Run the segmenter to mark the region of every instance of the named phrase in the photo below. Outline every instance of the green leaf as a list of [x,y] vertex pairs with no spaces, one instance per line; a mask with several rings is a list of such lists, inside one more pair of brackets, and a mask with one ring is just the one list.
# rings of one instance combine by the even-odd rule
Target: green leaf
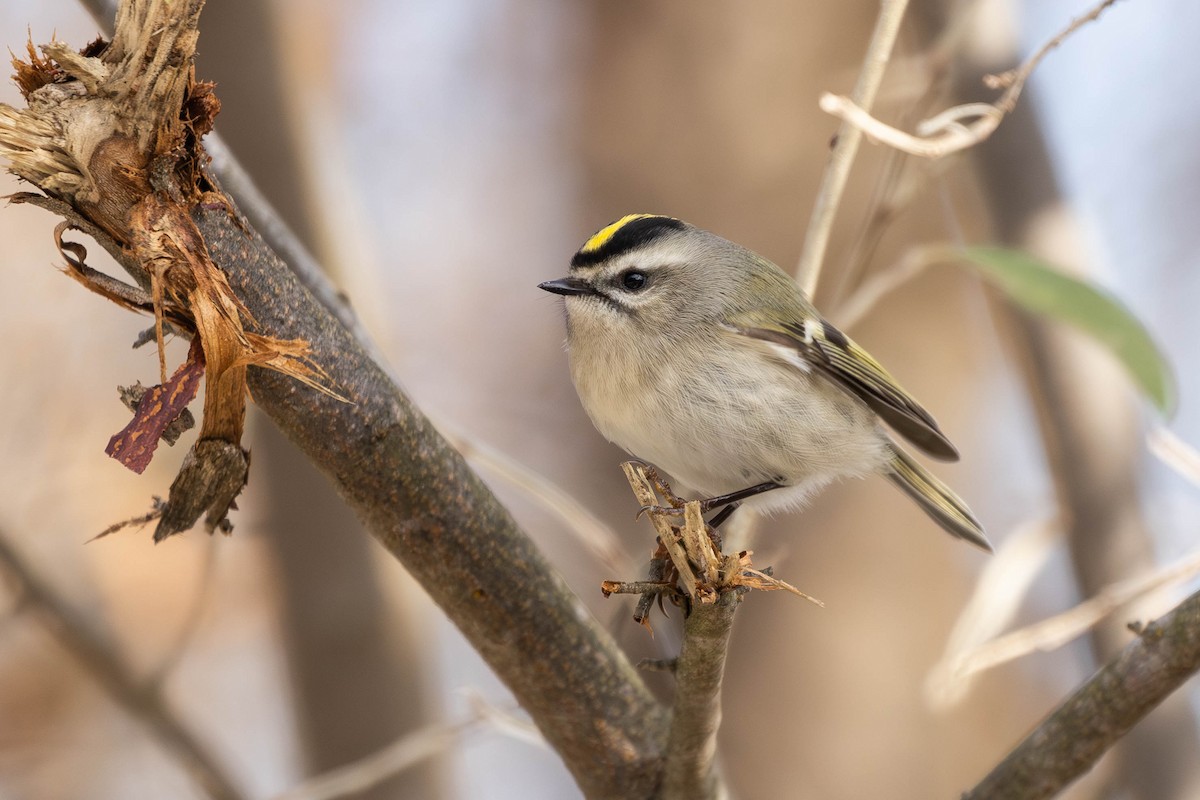
[[1141,390],[1165,416],[1174,406],[1174,387],[1170,366],[1144,326],[1120,301],[1095,285],[1065,274],[1026,253],[996,247],[973,247],[964,249],[963,255],[991,283],[1029,311],[1073,325],[1109,350],[1123,365]]

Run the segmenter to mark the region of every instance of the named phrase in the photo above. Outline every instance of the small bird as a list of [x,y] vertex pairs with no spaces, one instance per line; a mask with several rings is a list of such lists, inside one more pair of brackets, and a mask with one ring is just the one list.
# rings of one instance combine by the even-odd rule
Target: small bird
[[865,350],[820,316],[791,278],[771,262],[730,241],[672,217],[632,213],[608,225],[589,238],[572,259],[568,277],[538,284],[543,290],[564,296],[570,369],[582,405],[601,434],[637,458],[644,459],[669,473],[688,491],[703,498],[704,510],[723,507],[711,524],[720,524],[741,501],[764,512],[798,507],[819,489],[840,478],[884,474],[948,532],[990,552],[983,528],[963,501],[890,439],[881,422],[932,457],[953,462],[959,455],[931,416]]

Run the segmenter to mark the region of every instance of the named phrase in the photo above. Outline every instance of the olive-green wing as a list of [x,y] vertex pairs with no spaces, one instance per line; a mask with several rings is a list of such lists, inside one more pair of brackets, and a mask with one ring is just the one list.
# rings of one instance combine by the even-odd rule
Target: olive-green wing
[[802,364],[812,369],[861,400],[900,435],[931,456],[945,461],[956,461],[959,453],[942,432],[933,417],[899,386],[895,380],[877,361],[834,326],[818,317],[813,317],[798,323],[765,323],[761,316],[742,320],[732,319],[729,326],[744,336],[768,342],[781,348],[788,355],[795,354]]

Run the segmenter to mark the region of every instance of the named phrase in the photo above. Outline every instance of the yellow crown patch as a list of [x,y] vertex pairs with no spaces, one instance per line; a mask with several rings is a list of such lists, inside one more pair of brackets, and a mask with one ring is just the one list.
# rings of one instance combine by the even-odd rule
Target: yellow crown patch
[[641,213],[627,215],[606,226],[592,236],[581,248],[581,252],[587,253],[599,250],[625,225],[636,220],[652,217],[657,215]]

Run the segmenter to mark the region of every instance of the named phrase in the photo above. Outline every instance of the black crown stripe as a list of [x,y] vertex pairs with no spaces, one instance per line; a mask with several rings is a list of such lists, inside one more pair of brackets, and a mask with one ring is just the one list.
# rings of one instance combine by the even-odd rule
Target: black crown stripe
[[590,266],[597,264],[615,256],[641,246],[671,231],[685,229],[685,223],[672,217],[654,215],[638,214],[627,216],[603,228],[589,239],[571,260],[571,267],[576,268]]

